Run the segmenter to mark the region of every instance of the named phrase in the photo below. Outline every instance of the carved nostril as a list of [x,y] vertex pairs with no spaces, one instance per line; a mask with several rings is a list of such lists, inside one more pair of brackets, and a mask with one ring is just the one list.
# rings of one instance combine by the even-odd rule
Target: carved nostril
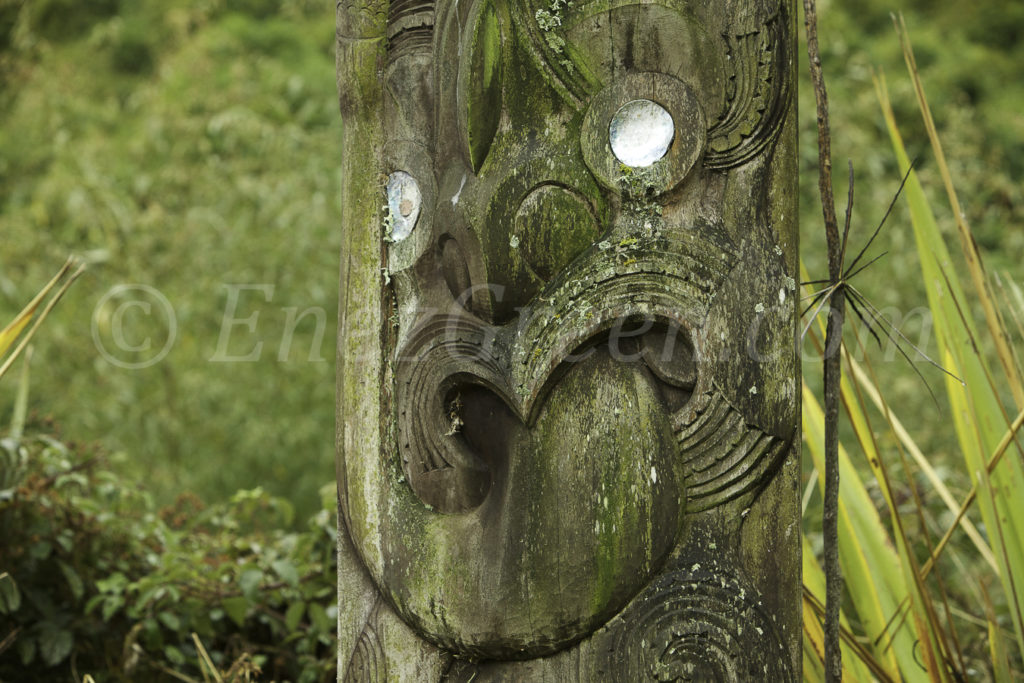
[[643,336],[640,342],[640,353],[645,363],[658,379],[662,395],[670,412],[676,412],[690,400],[697,381],[696,353],[686,332],[675,326],[657,327]]
[[635,168],[649,166],[666,155],[674,137],[675,128],[672,116],[666,109],[657,103],[646,99],[638,99],[625,103],[612,117],[609,128],[610,146],[617,159],[626,165]]

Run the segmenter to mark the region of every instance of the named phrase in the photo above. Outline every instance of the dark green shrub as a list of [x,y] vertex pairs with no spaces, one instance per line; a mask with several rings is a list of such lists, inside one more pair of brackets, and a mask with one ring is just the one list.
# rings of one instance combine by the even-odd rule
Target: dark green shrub
[[78,0],[33,0],[30,4],[30,15],[29,19],[31,28],[45,38],[56,41],[63,41],[79,37],[98,21],[115,15],[120,7],[120,0],[92,0],[85,2]]
[[228,11],[248,15],[260,19],[264,19],[278,13],[281,8],[281,4],[280,0],[226,0],[225,6]]
[[201,679],[199,642],[222,673],[233,669],[235,677],[261,670],[260,680],[325,681],[334,679],[335,586],[333,487],[325,487],[324,508],[299,532],[290,531],[291,505],[257,490],[238,492],[228,504],[206,507],[198,498],[184,493],[173,506],[157,511],[145,489],[108,471],[102,454],[67,445],[48,435],[0,439],[0,674],[0,681],[73,680],[72,673],[93,675],[96,680],[165,680],[174,672]]
[[145,74],[151,72],[155,62],[153,47],[150,34],[145,28],[134,23],[126,25],[111,47],[111,66],[117,71],[129,74]]
[[10,48],[16,23],[24,0],[0,0],[0,53],[4,52]]

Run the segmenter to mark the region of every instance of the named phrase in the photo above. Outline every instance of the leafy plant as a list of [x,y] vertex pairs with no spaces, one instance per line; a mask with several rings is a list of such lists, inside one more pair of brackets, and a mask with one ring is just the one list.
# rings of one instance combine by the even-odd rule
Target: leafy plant
[[0,439],[0,457],[20,463],[18,477],[0,492],[0,681],[47,680],[89,673],[97,680],[202,680],[209,674],[223,680],[251,680],[262,671],[263,680],[328,681],[334,678],[335,570],[334,543],[335,526],[333,485],[322,490],[322,510],[307,521],[302,531],[291,531],[291,505],[260,490],[240,491],[227,503],[206,507],[194,495],[182,494],[174,505],[157,510],[148,491],[110,471],[101,451],[65,444],[35,423],[26,437]]
[[[1022,626],[1024,571],[1023,451],[1016,435],[1024,422],[1024,388],[1014,343],[1000,310],[1011,310],[1012,302],[998,302],[956,194],[909,43],[901,24],[904,53],[937,165],[947,194],[974,289],[972,299],[960,283],[928,199],[904,149],[882,77],[875,84],[902,174],[909,172],[905,192],[941,359],[952,375],[944,377],[948,416],[944,421],[954,431],[971,491],[958,503],[887,401],[869,354],[863,352],[864,338],[854,335],[854,349],[841,348],[846,372],[841,388],[842,403],[852,426],[856,457],[840,449],[840,558],[849,598],[844,607],[844,678],[851,680],[934,681],[977,680],[985,676],[1002,683],[1020,675],[1024,653]],[[805,558],[805,679],[824,680],[820,613],[823,579],[817,564]],[[822,471],[824,418],[816,396],[804,386],[804,434],[816,473]],[[872,489],[880,496],[883,513],[878,514]],[[993,373],[988,353],[992,353],[1001,370]],[[982,312],[984,327],[974,322],[976,308]],[[983,524],[971,522],[976,511]]]

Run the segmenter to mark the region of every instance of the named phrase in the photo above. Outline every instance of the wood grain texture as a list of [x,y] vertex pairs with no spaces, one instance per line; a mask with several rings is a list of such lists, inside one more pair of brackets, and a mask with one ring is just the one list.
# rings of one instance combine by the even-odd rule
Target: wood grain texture
[[[793,6],[776,0],[653,3],[616,0],[400,0],[339,5],[338,75],[344,134],[342,287],[338,349],[339,681],[555,681],[796,680],[800,674],[799,411],[794,277],[797,257]],[[629,167],[616,158],[609,135],[623,105],[647,99],[672,118],[672,137],[663,155],[645,167]]]

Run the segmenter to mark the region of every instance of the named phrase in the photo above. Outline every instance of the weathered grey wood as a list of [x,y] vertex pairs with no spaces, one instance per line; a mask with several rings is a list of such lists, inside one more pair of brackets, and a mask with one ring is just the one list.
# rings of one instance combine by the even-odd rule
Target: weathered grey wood
[[797,250],[793,8],[789,0],[698,2],[682,0],[343,0],[338,7],[338,78],[343,127],[343,240],[338,355],[339,681],[556,681],[797,680],[800,672],[799,375],[795,346]]

